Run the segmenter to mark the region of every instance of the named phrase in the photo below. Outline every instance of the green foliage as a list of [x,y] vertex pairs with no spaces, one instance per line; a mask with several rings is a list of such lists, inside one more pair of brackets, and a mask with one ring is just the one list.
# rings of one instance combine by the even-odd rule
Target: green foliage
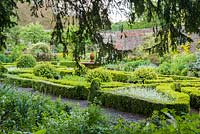
[[195,87],[182,87],[181,89],[181,93],[182,92],[189,94],[190,98],[190,103],[191,107],[198,109],[200,108],[200,90]]
[[194,54],[190,54],[186,55],[187,54],[180,54],[182,55],[178,55],[174,57],[173,58],[171,61],[164,62],[161,64],[160,65],[158,69],[159,73],[166,75],[170,74],[173,75],[187,75],[187,73],[189,70],[189,66],[194,60],[195,62],[196,56]]
[[45,43],[36,43],[38,44],[33,44],[30,49],[31,50],[29,50],[32,55],[38,60],[36,61],[48,61],[52,59],[53,57],[53,55],[50,49],[50,45],[49,45]]
[[79,66],[75,68],[75,70],[74,74],[80,76],[85,76],[88,72],[89,69],[86,67],[84,66],[86,65],[80,64]]
[[[7,75],[8,82],[12,84],[19,85],[17,86],[28,88],[32,88],[35,90],[42,92],[64,97],[68,98],[77,99],[87,99],[88,93],[87,84],[86,84],[83,82],[76,81],[78,82],[63,80],[56,80],[39,77],[34,77],[34,75],[29,74],[24,78],[22,78],[18,76],[11,75]],[[23,76],[25,76],[24,74]]]
[[0,62],[7,63],[11,62],[12,60],[10,56],[0,53]]
[[20,68],[30,68],[35,66],[36,64],[36,59],[31,55],[25,54],[27,55],[22,55],[17,61],[17,67]]
[[96,78],[92,80],[89,92],[88,97],[88,101],[93,102],[94,102],[95,98],[97,95],[97,91],[100,90],[101,80],[98,78]]
[[112,70],[125,71],[133,71],[140,66],[146,65],[150,65],[152,63],[148,60],[134,60],[136,61],[126,62],[121,62],[114,64],[109,64],[105,65],[105,68]]
[[7,68],[4,67],[0,61],[0,76],[1,78],[3,74],[8,72]]
[[60,64],[60,66],[64,66],[74,68],[76,67],[76,62],[74,61],[61,61]]
[[193,74],[193,76],[199,77],[200,67],[200,54],[199,51],[196,55],[196,61],[195,61],[189,65],[189,69]]
[[50,117],[55,118],[60,115],[59,114],[63,113],[68,114],[68,113],[65,108],[68,107],[58,101],[56,103],[51,101],[43,96],[38,95],[25,92],[18,92],[13,89],[9,87],[1,87],[0,94],[0,100],[1,98],[0,106],[1,128],[0,133],[11,133],[9,132],[16,133],[20,133],[24,132],[29,133],[39,130],[40,130],[40,124],[44,123],[45,119]]
[[154,68],[148,67],[141,67],[137,69],[133,72],[133,78],[134,76],[135,80],[142,80],[144,82],[146,80],[157,79],[157,77],[158,77],[156,72]]
[[127,63],[127,65],[125,67],[125,71],[133,71],[140,66],[145,65],[149,65],[150,63],[150,61],[142,60],[138,60],[136,61],[135,61]]
[[113,81],[124,82],[128,82],[128,81],[132,76],[132,74],[130,73],[119,71],[108,70],[111,74],[112,75],[112,79]]
[[[100,95],[98,96],[98,100],[101,101],[102,105],[109,107],[112,107],[121,111],[124,111],[134,113],[142,114],[146,115],[150,115],[152,114],[154,110],[160,110],[164,108],[174,109],[180,114],[183,112],[188,113],[190,105],[189,106],[190,99],[188,95],[186,94],[173,91],[170,86],[166,85],[168,86],[157,86],[156,88],[157,92],[167,95],[175,100],[170,102],[153,101],[151,100],[155,98],[148,99],[150,100],[140,97],[136,95],[126,95],[114,92],[116,91],[112,89],[113,90],[100,91]],[[118,90],[119,88],[115,89]]]
[[112,80],[112,76],[110,72],[103,69],[93,69],[95,70],[91,70],[87,73],[86,78],[86,80],[89,82],[91,82],[93,79],[98,78],[102,81],[100,82],[111,82]]
[[9,49],[12,49],[10,51],[10,55],[9,53],[11,60],[12,58],[12,62],[16,61],[22,54],[23,56],[23,51],[25,50],[27,46],[25,45],[15,45],[17,46],[13,46]]
[[11,28],[7,31],[7,38],[6,43],[9,45],[6,47],[11,46],[9,47],[14,46],[21,44],[20,43],[20,34],[22,27],[20,26],[16,26]]
[[37,76],[49,78],[55,78],[58,74],[58,73],[55,68],[51,65],[47,63],[44,63],[40,64],[34,67],[34,68],[33,72],[35,76]]
[[176,82],[177,83],[173,83],[172,88],[174,91],[181,92],[181,84]]
[[163,62],[163,63],[159,65],[158,72],[161,74],[166,75],[170,74],[171,69],[170,71],[170,69],[171,65],[167,62]]
[[20,31],[20,39],[23,40],[24,43],[26,44],[30,42],[36,44],[34,43],[43,42],[49,42],[51,37],[49,33],[45,31],[45,30],[42,25],[41,25],[37,23],[35,24],[30,24],[21,28]]

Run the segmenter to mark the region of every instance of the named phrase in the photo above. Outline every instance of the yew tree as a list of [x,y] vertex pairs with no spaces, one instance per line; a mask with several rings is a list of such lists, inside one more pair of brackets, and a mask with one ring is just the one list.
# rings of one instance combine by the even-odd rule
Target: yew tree
[[[53,0],[1,0],[0,5],[0,42],[1,48],[5,46],[5,41],[6,37],[4,33],[7,28],[11,27],[16,24],[12,19],[18,15],[15,11],[17,7],[15,2],[30,2],[30,5],[33,15],[37,16],[39,8],[51,8],[56,22],[52,36],[51,44],[55,44],[59,43],[63,44],[64,48],[64,52],[68,52],[67,47],[69,42],[62,36],[68,37],[68,33],[63,31],[72,25],[75,25],[79,29],[74,33],[75,37],[72,39],[75,45],[74,56],[77,61],[79,60],[81,54],[85,53],[85,39],[90,39],[94,44],[98,44],[99,49],[99,53],[98,59],[101,63],[101,57],[106,57],[106,61],[111,61],[115,60],[118,56],[117,50],[114,49],[112,41],[108,43],[105,43],[101,34],[100,34],[102,30],[107,30],[111,28],[111,23],[109,17],[109,13],[116,10],[112,10],[118,8],[119,13],[125,13],[129,15],[131,23],[135,21],[135,18],[145,15],[150,22],[155,19],[159,19],[159,23],[154,25],[154,32],[156,36],[159,41],[152,47],[148,49],[151,52],[157,52],[161,55],[177,48],[177,46],[183,43],[188,41],[192,41],[187,35],[187,33],[199,33],[200,17],[199,18],[200,12],[200,0],[120,0]],[[126,12],[124,7],[128,8],[130,11]],[[72,18],[72,21],[70,21],[66,18]],[[65,33],[67,35],[62,35]]]

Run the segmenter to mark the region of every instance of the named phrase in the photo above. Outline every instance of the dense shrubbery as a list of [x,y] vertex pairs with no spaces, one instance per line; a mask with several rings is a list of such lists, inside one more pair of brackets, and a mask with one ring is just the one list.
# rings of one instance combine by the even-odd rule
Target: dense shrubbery
[[7,73],[8,72],[7,68],[4,67],[0,61],[0,77],[2,77],[3,73]]
[[112,76],[109,71],[108,71],[101,69],[96,69],[89,71],[86,76],[86,80],[90,82],[94,79],[97,78],[98,78],[102,81],[100,82],[111,82],[112,80]]
[[12,60],[10,57],[10,56],[0,53],[0,62],[7,63],[11,62]]
[[6,88],[1,88],[0,93],[0,107],[1,126],[0,133],[26,133],[55,134],[53,133],[60,134],[81,134],[79,133],[86,134],[133,134],[137,133],[144,134],[158,134],[167,132],[171,134],[181,133],[182,134],[191,134],[200,133],[199,127],[200,121],[200,115],[191,115],[187,114],[180,116],[176,116],[174,111],[165,109],[159,112],[155,111],[152,117],[144,121],[135,123],[135,122],[126,121],[122,119],[111,119],[105,116],[102,112],[99,107],[93,104],[86,109],[72,108],[58,100],[55,102],[53,102],[43,96],[23,92],[19,92]]
[[80,76],[85,76],[88,72],[88,68],[86,67],[84,66],[86,65],[80,64],[80,66],[75,68],[75,70],[74,74]]
[[157,77],[158,77],[156,72],[155,69],[156,68],[148,67],[141,67],[137,69],[133,72],[133,78],[134,76],[135,80],[140,80],[145,81],[146,80],[157,79]]
[[175,57],[170,61],[167,60],[160,65],[158,69],[159,73],[166,75],[182,75],[186,76],[189,70],[189,68],[188,68],[190,64],[194,61],[195,61],[196,57],[195,54],[191,54],[187,55],[183,54],[185,55],[179,55]]
[[45,43],[36,43],[38,44],[33,44],[29,51],[30,51],[30,52],[37,60],[38,61],[48,61],[52,59],[53,57],[52,53],[50,49],[50,45],[49,45]]
[[28,55],[23,55],[18,59],[17,63],[17,67],[20,68],[30,68],[35,66],[36,64],[36,59],[31,55],[30,55],[26,54]]
[[0,133],[12,133],[27,132],[33,132],[38,130],[39,129],[39,124],[40,124],[44,123],[45,119],[45,118],[50,117],[54,118],[58,116],[59,116],[59,114],[64,112],[67,113],[68,107],[63,104],[59,102],[57,104],[53,102],[52,102],[48,99],[41,96],[23,92],[18,92],[12,89],[4,87],[2,88],[1,86],[0,95],[0,111],[1,123],[0,121],[1,126]]
[[126,71],[133,71],[140,66],[146,65],[150,65],[152,63],[148,60],[135,60],[137,61],[127,62],[122,62],[115,64],[111,64],[105,65],[105,68],[113,70]]
[[58,74],[58,73],[55,68],[51,65],[47,63],[43,63],[41,64],[40,64],[36,66],[35,65],[34,72],[33,70],[34,75],[42,77],[51,78],[55,78]]

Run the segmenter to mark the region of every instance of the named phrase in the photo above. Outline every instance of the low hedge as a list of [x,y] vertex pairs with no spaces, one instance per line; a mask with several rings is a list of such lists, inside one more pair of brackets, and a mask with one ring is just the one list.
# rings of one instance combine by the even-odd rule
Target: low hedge
[[61,69],[57,69],[57,70],[59,73],[61,77],[63,77],[67,75],[73,75],[74,74],[74,70]]
[[198,81],[199,82],[186,81],[182,81],[178,83],[182,84],[181,85],[181,87],[200,87],[200,82]]
[[58,84],[64,85],[75,86],[83,86],[88,88],[89,87],[89,83],[88,83],[85,81],[80,81],[82,82],[78,81],[70,80],[62,79],[58,80],[54,79],[50,79],[43,77],[39,77],[32,74],[26,73],[22,74],[17,75],[19,76],[19,77],[31,79],[40,80],[51,82]]
[[17,68],[17,69],[9,71],[8,73],[11,74],[18,74],[29,73],[33,73],[33,69],[31,68],[26,68],[20,69],[22,68]]
[[145,84],[149,84],[158,83],[171,83],[175,81],[171,78],[163,78],[165,79],[152,80],[145,80]]
[[108,71],[111,73],[113,81],[124,82],[128,82],[128,81],[132,76],[132,74],[130,73],[125,72],[121,71],[107,70]]
[[74,68],[76,67],[76,62],[74,61],[61,61],[60,64],[60,66],[64,66]]
[[77,99],[87,99],[88,92],[88,88],[84,86],[76,85],[78,86],[71,86],[59,84],[57,84],[50,82],[42,80],[31,79],[25,78],[21,78],[17,76],[13,75],[6,75],[7,77],[7,82],[11,83],[21,87],[28,88],[33,88],[35,90],[46,93],[52,94],[63,97]]
[[170,77],[174,79],[175,80],[199,80],[199,78],[186,76],[182,76],[172,75],[159,75],[159,77]]
[[158,102],[156,103],[149,100],[149,101],[145,99],[146,100],[135,98],[137,97],[132,97],[124,95],[119,95],[109,91],[102,91],[102,90],[98,92],[98,96],[97,97],[100,102],[101,100],[102,105],[106,106],[107,107],[112,107],[121,111],[129,112],[134,113],[147,115],[147,116],[151,115],[154,110],[160,110],[164,108],[175,109],[179,114],[182,112],[188,113],[189,111],[190,106],[189,103],[189,99],[190,99],[188,95],[183,93],[179,93],[172,90],[169,90],[169,93],[167,90],[163,90],[162,87],[157,86],[156,89],[158,88],[158,91],[168,94],[172,97],[176,99],[175,102],[171,103],[172,102],[166,103]]
[[182,87],[181,90],[181,92],[187,93],[190,97],[190,103],[191,107],[198,109],[200,108],[200,90],[196,89],[198,88],[192,87]]

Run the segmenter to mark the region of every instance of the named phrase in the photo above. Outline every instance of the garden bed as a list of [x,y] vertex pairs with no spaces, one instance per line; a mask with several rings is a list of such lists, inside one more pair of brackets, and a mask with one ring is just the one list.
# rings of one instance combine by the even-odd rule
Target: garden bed
[[[111,89],[113,90],[100,91],[97,99],[103,103],[101,104],[107,107],[112,107],[119,110],[133,113],[137,113],[147,115],[151,115],[154,110],[160,110],[164,108],[174,109],[179,113],[183,112],[188,113],[189,111],[190,106],[189,102],[190,99],[188,95],[183,93],[179,93],[171,90],[170,93],[166,91],[162,90],[153,89],[151,92],[149,88],[144,88],[138,87],[140,88],[133,87],[130,87],[126,88],[116,88],[115,90]],[[151,93],[151,95],[147,94]]]

